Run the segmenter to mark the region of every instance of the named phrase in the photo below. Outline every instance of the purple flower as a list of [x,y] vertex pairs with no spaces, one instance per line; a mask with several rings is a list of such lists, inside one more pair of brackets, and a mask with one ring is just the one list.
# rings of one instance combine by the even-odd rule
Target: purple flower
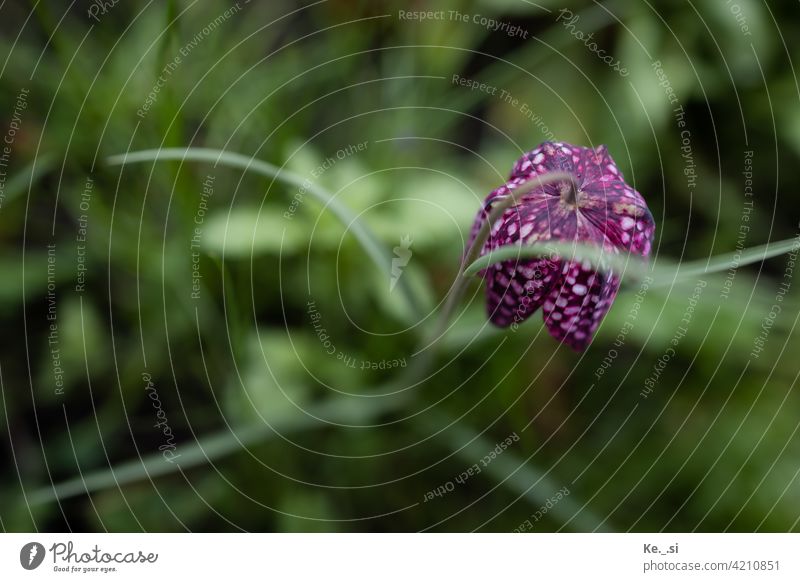
[[[573,175],[578,188],[576,193],[568,181],[538,187],[523,195],[518,204],[507,209],[495,223],[481,255],[504,245],[552,241],[595,245],[610,253],[628,252],[644,257],[650,253],[655,224],[642,196],[627,184],[604,146],[593,149],[557,142],[545,142],[519,159],[513,167],[509,181],[489,195],[473,226],[472,235],[473,240],[495,198],[506,195],[533,177],[551,172],[563,172]],[[514,328],[541,307],[546,327],[552,336],[579,351],[586,348],[605,314],[609,310],[619,288],[619,274],[598,271],[587,261],[571,261],[552,255],[547,257],[505,261],[488,267],[484,273],[487,283],[487,310],[489,318],[497,326]]]

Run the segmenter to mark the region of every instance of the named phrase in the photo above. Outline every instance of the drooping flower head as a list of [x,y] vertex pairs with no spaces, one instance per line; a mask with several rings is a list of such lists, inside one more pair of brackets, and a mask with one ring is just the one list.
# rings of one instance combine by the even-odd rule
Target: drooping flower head
[[[604,145],[594,149],[557,142],[545,142],[519,159],[514,165],[508,183],[490,193],[473,226],[472,235],[474,239],[495,198],[504,197],[533,177],[555,172],[569,173],[574,178],[577,192],[569,181],[541,186],[525,194],[496,221],[481,254],[505,245],[553,241],[594,245],[609,253],[631,253],[645,258],[650,252],[655,228],[653,219],[641,194],[628,185]],[[541,307],[546,327],[552,336],[579,351],[585,349],[616,296],[620,283],[619,274],[610,271],[600,272],[587,261],[572,261],[553,255],[528,259],[510,260],[492,265],[486,269],[487,293],[487,311],[491,321],[500,327],[516,326]]]

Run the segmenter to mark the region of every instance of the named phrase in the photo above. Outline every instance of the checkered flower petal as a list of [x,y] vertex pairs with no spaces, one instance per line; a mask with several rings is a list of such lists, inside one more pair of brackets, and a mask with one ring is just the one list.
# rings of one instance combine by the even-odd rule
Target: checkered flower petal
[[561,271],[563,278],[559,284],[553,287],[543,305],[543,314],[546,327],[551,335],[578,351],[584,350],[588,345],[602,319],[610,308],[619,288],[619,280],[617,276],[595,272],[589,263],[565,262]]
[[[472,227],[470,242],[474,239],[494,199],[513,191],[535,176],[557,171],[573,174],[579,187],[573,198],[565,197],[565,190],[571,190],[569,184],[552,183],[537,188],[522,196],[519,204],[506,210],[493,227],[481,255],[501,246],[550,241],[587,243],[599,246],[609,253],[631,253],[645,257],[650,253],[655,227],[653,219],[641,194],[629,186],[604,146],[593,149],[557,142],[546,142],[523,156],[514,164],[509,181],[489,194]],[[490,320],[498,326],[505,327],[520,323],[541,307],[547,329],[555,338],[580,351],[587,347],[602,319],[610,308],[619,288],[618,274],[596,272],[588,262],[570,261],[557,256],[530,259],[510,260],[488,267],[483,274],[487,282],[487,310]]]

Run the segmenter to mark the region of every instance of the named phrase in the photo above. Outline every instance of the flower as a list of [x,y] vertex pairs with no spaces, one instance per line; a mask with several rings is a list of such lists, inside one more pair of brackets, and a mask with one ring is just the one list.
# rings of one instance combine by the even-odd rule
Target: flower
[[[572,175],[577,190],[566,180],[537,187],[526,193],[495,222],[481,254],[505,245],[551,241],[596,245],[610,253],[628,252],[645,258],[650,253],[655,227],[654,221],[641,194],[628,185],[604,145],[593,149],[557,142],[546,142],[523,156],[514,164],[509,181],[488,195],[483,209],[479,212],[472,230],[474,239],[495,199],[505,196],[535,176],[556,172]],[[529,259],[509,260],[491,265],[483,272],[487,283],[487,310],[490,321],[501,327],[516,327],[541,307],[546,327],[552,336],[580,352],[587,347],[602,319],[611,307],[620,285],[620,276],[612,271],[600,272],[587,261],[571,261],[553,255]]]

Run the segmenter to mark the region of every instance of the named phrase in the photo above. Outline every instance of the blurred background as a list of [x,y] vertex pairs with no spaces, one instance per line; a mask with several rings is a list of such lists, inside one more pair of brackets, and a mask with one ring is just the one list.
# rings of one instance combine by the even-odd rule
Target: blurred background
[[[794,62],[800,36],[797,4],[747,1],[555,2],[549,0],[248,2],[244,1],[76,2],[14,1],[1,4],[0,207],[1,424],[0,525],[5,531],[690,531],[783,531],[800,529],[797,295],[791,254],[654,288],[628,282],[586,353],[577,354],[548,336],[537,313],[514,332],[486,324],[483,288],[476,278],[435,356],[425,342],[457,270],[472,219],[486,194],[504,182],[516,158],[548,138],[588,146],[605,144],[630,183],[645,196],[658,224],[652,259],[655,266],[697,260],[798,236],[800,93]],[[146,161],[123,165],[110,157],[144,149],[213,148],[208,161]],[[275,165],[274,175],[232,166],[229,153]]]

